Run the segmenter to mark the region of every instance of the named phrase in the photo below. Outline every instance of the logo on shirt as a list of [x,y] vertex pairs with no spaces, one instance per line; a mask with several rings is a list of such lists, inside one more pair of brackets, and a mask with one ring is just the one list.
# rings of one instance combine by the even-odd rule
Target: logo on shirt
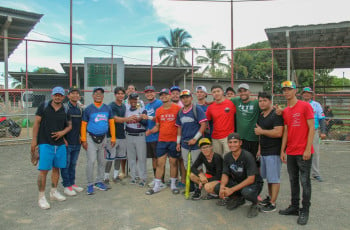
[[229,113],[230,109],[231,108],[227,107],[223,110],[227,113]]
[[162,116],[161,114],[160,120],[163,121],[174,121],[175,119],[175,115],[173,114],[163,114]]
[[247,113],[254,110],[254,105],[245,105],[241,104],[238,106],[241,112]]
[[180,119],[182,124],[186,123],[190,123],[195,121],[194,118],[187,116],[185,116]]
[[94,122],[97,122],[95,123],[102,121],[108,121],[108,120],[105,114],[97,114],[97,115],[94,120]]
[[292,115],[292,120],[293,118],[291,126],[301,126],[301,114],[299,113],[295,113],[293,114]]

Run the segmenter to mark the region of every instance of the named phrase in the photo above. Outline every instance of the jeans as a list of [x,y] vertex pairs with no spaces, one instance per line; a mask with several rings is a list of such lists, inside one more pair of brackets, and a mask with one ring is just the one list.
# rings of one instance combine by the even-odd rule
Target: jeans
[[[310,174],[312,162],[312,157],[308,160],[303,160],[303,155],[298,155],[294,156],[289,154],[287,157],[287,168],[289,176],[290,183],[291,189],[291,205],[295,207],[299,208],[300,194],[300,183],[302,187],[303,191],[302,196],[302,204],[304,209],[308,209],[312,203],[310,203],[311,197],[311,189]],[[301,179],[299,184],[299,177]]]
[[62,168],[61,170],[62,184],[64,187],[69,187],[75,184],[76,165],[78,159],[81,146],[82,145],[68,145],[67,150],[67,163],[66,168]]

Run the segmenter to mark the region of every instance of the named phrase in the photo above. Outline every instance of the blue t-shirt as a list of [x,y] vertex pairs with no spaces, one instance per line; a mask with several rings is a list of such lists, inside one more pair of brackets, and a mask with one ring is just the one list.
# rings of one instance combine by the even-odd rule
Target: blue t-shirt
[[[192,139],[200,129],[200,123],[208,121],[207,120],[206,115],[200,107],[196,106],[197,116],[196,118],[195,118],[192,107],[189,111],[183,111],[185,110],[181,109],[178,116],[177,115],[176,124],[177,126],[181,126],[182,131],[181,136],[181,146],[186,149],[190,149],[186,142]],[[199,149],[198,144],[195,144],[195,145],[190,148],[194,149]]]
[[[152,102],[148,103],[145,107],[148,116],[152,116],[155,117],[156,110],[163,105],[162,101],[158,99],[156,99]],[[148,136],[146,136],[146,142],[154,142],[158,141],[159,132],[156,133],[151,134]],[[147,123],[147,129],[152,129],[155,125],[156,124],[155,121],[151,120],[148,120]]]
[[310,103],[313,109],[314,114],[314,118],[315,128],[316,130],[319,126],[319,120],[324,119],[325,119],[325,117],[322,107],[318,102],[311,100]]
[[110,108],[106,104],[102,104],[102,106],[98,108],[93,104],[90,104],[84,111],[82,120],[86,122],[87,122],[87,132],[97,136],[101,136],[107,134],[109,127],[109,119],[112,119],[112,112]]
[[198,102],[196,106],[200,107],[205,113],[207,111],[208,105],[206,104],[199,105]]
[[[116,116],[119,117],[125,117],[126,108],[125,104],[118,105],[114,102],[112,102],[108,105],[111,109],[112,113],[112,117]],[[119,123],[115,122],[116,138],[119,139],[125,139],[125,124],[123,123]],[[110,137],[110,133],[108,132],[107,136]]]
[[68,101],[67,105],[63,105],[66,106],[67,106],[68,109],[67,114],[69,114],[71,118],[72,122],[72,129],[71,131],[67,133],[65,137],[69,145],[80,145],[80,134],[82,115],[82,109],[78,106],[80,105],[75,106]]

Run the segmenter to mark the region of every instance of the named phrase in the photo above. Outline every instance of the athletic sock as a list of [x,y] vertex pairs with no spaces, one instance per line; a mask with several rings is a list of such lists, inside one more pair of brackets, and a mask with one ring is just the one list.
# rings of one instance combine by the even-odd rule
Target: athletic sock
[[52,186],[51,191],[51,193],[54,193],[57,189],[58,188],[53,188]]
[[114,178],[117,178],[119,174],[119,170],[114,170]]
[[171,182],[171,190],[176,189],[177,189],[176,184],[176,182],[177,178],[170,178]]
[[39,192],[39,199],[44,196],[45,196],[45,192]]
[[155,182],[154,185],[154,189],[153,187],[154,192],[156,192],[160,191],[160,186],[161,180],[160,179],[156,179],[155,177],[154,182]]
[[105,181],[107,179],[109,179],[109,173],[105,173],[104,176]]
[[155,178],[156,174],[156,168],[153,168],[154,176]]

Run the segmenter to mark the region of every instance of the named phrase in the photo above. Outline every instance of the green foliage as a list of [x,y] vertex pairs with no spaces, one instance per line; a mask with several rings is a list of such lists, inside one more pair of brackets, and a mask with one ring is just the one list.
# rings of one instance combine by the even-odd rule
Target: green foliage
[[56,73],[58,72],[54,69],[53,69],[46,67],[36,67],[38,68],[34,69],[33,73],[43,73],[41,74],[50,73]]
[[222,58],[223,60],[228,55],[221,50],[225,50],[225,46],[218,42],[211,41],[211,47],[207,48],[205,45],[201,46],[205,49],[205,56],[197,56],[196,60],[198,64],[205,64],[206,66],[203,71],[203,73],[205,73],[209,72],[210,75],[214,77],[218,77],[219,74],[221,77],[225,75],[225,71],[221,68],[227,68],[227,64],[222,62]]

